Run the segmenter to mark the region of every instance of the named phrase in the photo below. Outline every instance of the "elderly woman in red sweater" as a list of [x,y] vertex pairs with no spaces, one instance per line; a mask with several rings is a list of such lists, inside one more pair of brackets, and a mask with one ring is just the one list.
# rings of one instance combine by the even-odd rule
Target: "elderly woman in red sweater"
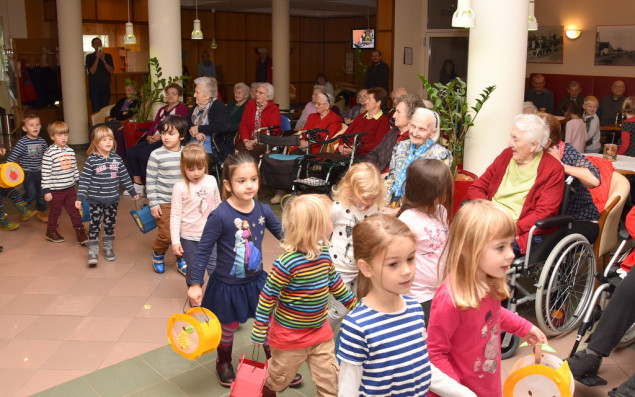
[[[389,120],[383,113],[382,108],[387,104],[387,93],[382,87],[375,87],[367,90],[368,94],[368,98],[366,104],[367,113],[358,115],[346,130],[346,134],[362,132],[367,132],[368,134],[362,138],[362,143],[358,148],[356,154],[362,156],[366,155],[380,143],[390,128],[390,124]],[[346,145],[340,143],[339,150],[344,155],[351,155],[352,149]]]
[[514,244],[514,251],[517,257],[526,253],[528,234],[530,229],[536,221],[547,217],[557,215],[564,191],[564,167],[558,160],[544,151],[548,143],[550,130],[545,121],[535,114],[522,114],[515,117],[507,148],[498,156],[485,172],[468,190],[468,200],[487,199],[496,203],[510,213],[516,221],[517,233]]
[[240,152],[249,152],[257,161],[267,146],[257,143],[257,134],[259,129],[265,127],[280,126],[281,120],[279,108],[273,101],[274,95],[274,87],[269,83],[262,83],[257,87],[255,100],[251,100],[245,105],[245,109],[239,127],[239,141],[235,148]]

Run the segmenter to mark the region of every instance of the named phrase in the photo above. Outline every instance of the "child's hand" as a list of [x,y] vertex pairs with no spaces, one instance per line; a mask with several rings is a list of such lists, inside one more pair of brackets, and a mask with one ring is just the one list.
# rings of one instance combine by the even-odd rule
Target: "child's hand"
[[151,209],[151,214],[155,219],[159,219],[161,217],[162,213],[160,206],[158,206],[156,207]]
[[4,148],[0,148],[0,156],[1,156],[5,155],[6,151],[6,149]]
[[137,193],[136,195],[132,196],[132,200],[137,201],[139,199],[139,195]]
[[387,215],[392,216],[396,216],[399,211],[399,208],[395,208],[385,207],[383,209],[382,207],[381,213]]
[[47,201],[47,202],[52,200],[52,194],[50,193],[46,193],[44,196],[45,201]]
[[181,244],[173,244],[172,247],[173,254],[176,256],[182,256],[184,252],[184,251]]
[[188,289],[188,298],[189,296],[191,306],[200,306],[202,301],[202,288],[200,284],[192,284]]
[[76,201],[75,204],[75,208],[79,210],[81,209],[82,205],[82,201]]
[[543,344],[547,343],[547,338],[543,332],[537,327],[533,325],[529,332],[525,338],[527,342],[531,345],[536,345],[534,344],[539,343]]

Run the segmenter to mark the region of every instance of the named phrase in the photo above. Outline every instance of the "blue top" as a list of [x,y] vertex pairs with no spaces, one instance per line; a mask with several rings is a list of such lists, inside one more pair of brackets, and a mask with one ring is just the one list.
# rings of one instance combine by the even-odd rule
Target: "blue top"
[[362,379],[359,391],[359,396],[401,396],[405,397],[426,396],[430,385],[431,371],[425,335],[424,313],[419,303],[410,297],[402,296],[406,305],[401,311],[394,313],[381,313],[365,305],[363,298],[354,310],[347,315],[341,324],[340,345],[337,355],[340,360],[363,367]]
[[43,138],[38,136],[35,140],[27,136],[20,138],[13,149],[7,159],[8,162],[14,162],[19,159],[19,163],[23,170],[34,172],[41,171],[42,167],[42,158],[48,147],[47,143]]
[[[254,209],[249,213],[243,213],[232,207],[227,201],[223,201],[208,217],[196,253],[194,263],[187,266],[191,268],[191,284],[204,284],[204,273],[215,243],[217,247],[217,257],[215,269],[211,269],[215,278],[229,284],[240,284],[248,282],[259,276],[262,271],[261,248],[266,227],[278,240],[282,235],[282,225],[269,206],[254,200]],[[248,221],[248,228],[245,221]]]
[[110,205],[119,202],[119,182],[123,184],[125,190],[132,196],[137,195],[123,161],[119,155],[112,153],[106,158],[97,153],[93,153],[87,159],[82,170],[80,177],[77,195],[77,201],[81,201],[88,196],[88,200],[90,204],[95,204]]

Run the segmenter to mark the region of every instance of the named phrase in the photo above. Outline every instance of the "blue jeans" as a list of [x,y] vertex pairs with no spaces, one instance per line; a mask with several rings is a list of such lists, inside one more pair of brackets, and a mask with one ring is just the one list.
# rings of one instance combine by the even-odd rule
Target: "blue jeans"
[[41,171],[26,171],[25,169],[24,174],[25,174],[23,183],[23,187],[25,191],[23,198],[23,200],[29,204],[33,201],[36,201],[36,209],[39,211],[46,211],[46,202],[44,199],[44,195],[41,186]]

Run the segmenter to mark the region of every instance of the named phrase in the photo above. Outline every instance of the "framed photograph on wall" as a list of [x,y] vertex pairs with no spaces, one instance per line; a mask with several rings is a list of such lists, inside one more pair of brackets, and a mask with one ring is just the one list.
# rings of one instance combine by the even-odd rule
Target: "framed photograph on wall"
[[635,25],[627,25],[623,26],[597,26],[595,52],[595,65],[631,66],[635,65],[635,40],[632,39],[635,37]]
[[538,31],[528,31],[527,60],[528,63],[563,63],[563,46],[564,26],[545,26],[539,25]]

